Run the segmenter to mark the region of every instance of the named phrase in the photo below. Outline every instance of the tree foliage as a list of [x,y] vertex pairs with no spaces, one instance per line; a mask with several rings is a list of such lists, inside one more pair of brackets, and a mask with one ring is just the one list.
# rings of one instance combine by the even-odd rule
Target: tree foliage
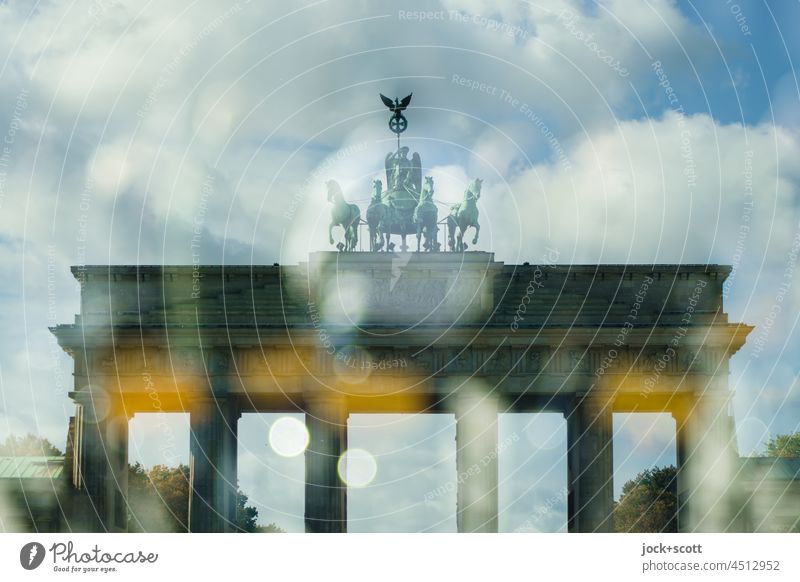
[[[129,508],[129,531],[143,532],[188,532],[188,510],[191,491],[189,467],[183,464],[177,467],[158,465],[147,471],[141,464],[137,463],[129,467],[128,482]],[[258,515],[257,508],[247,505],[248,497],[239,490],[237,500],[236,525],[240,531],[249,532],[259,531],[256,523]]]
[[256,526],[255,533],[285,533],[285,531],[274,523],[269,524],[264,526]]
[[800,431],[792,434],[786,434],[778,435],[767,442],[766,447],[766,455],[773,457],[800,457]]
[[63,452],[53,445],[48,439],[34,435],[30,433],[23,437],[18,437],[14,435],[9,435],[4,442],[0,443],[0,456],[63,456]]
[[188,509],[190,493],[189,467],[183,464],[177,467],[169,467],[162,465],[156,465],[148,471],[139,463],[129,467],[128,482],[129,516],[129,531],[160,532],[177,532],[188,531]]
[[236,523],[238,527],[246,532],[255,532],[257,526],[256,522],[257,520],[258,512],[256,508],[251,506],[247,506],[248,497],[239,489],[237,496],[236,513]]
[[615,504],[613,517],[615,531],[640,533],[653,532],[677,532],[677,471],[674,465],[661,468],[657,467],[643,471],[623,486],[619,502]]

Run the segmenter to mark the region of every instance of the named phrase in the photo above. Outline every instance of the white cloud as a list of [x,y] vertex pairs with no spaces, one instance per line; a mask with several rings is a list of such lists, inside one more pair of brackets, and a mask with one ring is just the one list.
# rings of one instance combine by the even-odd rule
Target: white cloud
[[[727,304],[732,319],[761,324],[773,305],[798,221],[799,146],[795,116],[796,92],[788,77],[776,86],[777,128],[768,119],[757,125],[722,124],[704,113],[683,118],[663,110],[664,97],[649,66],[660,59],[674,84],[704,73],[716,49],[713,39],[669,2],[608,2],[588,12],[583,3],[552,1],[530,3],[447,0],[441,7],[481,18],[424,23],[399,20],[396,2],[333,4],[293,8],[264,3],[162,2],[155,6],[130,1],[84,1],[40,4],[32,15],[27,2],[0,4],[0,51],[9,57],[0,67],[0,140],[14,124],[14,105],[24,91],[26,102],[3,173],[4,189],[0,204],[0,347],[4,400],[0,431],[36,430],[62,443],[70,404],[66,395],[52,395],[58,368],[45,330],[54,320],[67,322],[78,309],[77,288],[66,266],[75,263],[188,262],[193,227],[201,216],[204,261],[296,262],[310,251],[330,248],[325,237],[330,207],[325,201],[324,180],[338,179],[350,200],[366,200],[372,180],[383,175],[383,155],[394,145],[377,94],[401,95],[415,91],[406,143],[420,152],[443,203],[459,201],[469,178],[483,177],[481,245],[507,262],[537,261],[546,243],[559,249],[563,262],[720,262],[738,265]],[[790,404],[779,414],[770,408],[792,400],[794,354],[785,350],[797,333],[793,318],[781,318],[770,332],[768,353],[734,372],[738,412],[788,427]],[[274,466],[282,477],[254,494],[269,515],[287,514],[293,527],[300,528],[302,492],[283,498],[291,509],[271,508],[269,499],[298,468]],[[736,251],[747,199],[743,172],[749,150],[752,154],[753,214],[739,259]],[[242,478],[255,487],[264,476],[253,468],[265,462],[259,451],[242,462]],[[427,524],[409,496],[398,501],[405,524]],[[48,308],[47,260],[57,263],[55,317]],[[785,305],[786,313],[798,313],[800,292],[796,277]],[[485,85],[475,91],[452,81],[454,74]],[[446,525],[452,517],[449,502],[435,509]],[[409,475],[414,462],[404,459],[395,466],[399,475]],[[605,54],[630,72],[623,76],[602,60]],[[521,522],[529,507],[517,506],[509,523]],[[429,486],[439,477],[427,473],[414,484]],[[691,156],[682,151],[681,132],[688,132]],[[384,487],[381,499],[393,499],[398,488]],[[425,442],[427,432],[419,428],[410,441]],[[546,482],[547,493],[558,494],[559,481]],[[561,12],[566,9],[577,15],[569,27]],[[489,18],[507,28],[494,31]],[[692,188],[684,170],[696,174]],[[446,454],[437,444],[431,454]]]

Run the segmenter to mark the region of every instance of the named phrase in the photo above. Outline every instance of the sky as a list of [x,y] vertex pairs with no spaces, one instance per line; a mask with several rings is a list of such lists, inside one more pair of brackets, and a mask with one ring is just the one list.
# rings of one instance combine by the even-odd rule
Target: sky
[[[325,1],[289,3],[96,0],[56,2],[0,2],[0,359],[0,437],[34,431],[63,446],[70,405],[71,365],[46,328],[74,319],[80,298],[69,265],[191,263],[193,232],[201,230],[200,262],[233,264],[293,264],[328,246],[325,180],[337,179],[349,200],[365,203],[393,142],[378,95],[414,95],[403,142],[420,155],[441,204],[457,202],[470,178],[483,177],[480,249],[507,263],[535,262],[551,247],[564,263],[721,263],[733,265],[724,300],[731,319],[756,326],[748,344],[732,359],[730,381],[740,454],[757,454],[770,436],[800,430],[798,318],[800,314],[800,200],[800,91],[797,79],[800,3],[752,1],[516,1],[446,0],[442,2]],[[452,531],[455,527],[455,494],[430,495],[455,477],[452,416],[351,417],[350,446],[368,451],[377,468],[371,482],[350,492],[350,530]],[[564,420],[554,415],[502,415],[500,438],[517,436],[500,454],[502,531],[563,531],[565,520]],[[240,484],[260,510],[260,522],[302,530],[302,456],[282,457],[267,442],[276,415],[247,415],[240,423]],[[673,421],[666,415],[615,415],[615,491],[643,468],[674,462]],[[131,424],[131,458],[148,464],[189,458],[186,416],[156,419],[138,415]],[[167,424],[176,437],[176,456],[160,450],[159,435]]]

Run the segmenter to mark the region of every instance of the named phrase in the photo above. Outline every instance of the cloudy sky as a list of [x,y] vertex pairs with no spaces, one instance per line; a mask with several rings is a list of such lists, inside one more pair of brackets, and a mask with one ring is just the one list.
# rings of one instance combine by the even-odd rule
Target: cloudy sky
[[[328,247],[324,180],[336,178],[350,200],[365,200],[393,142],[378,95],[415,94],[404,143],[420,153],[442,203],[458,201],[468,178],[483,177],[481,249],[508,263],[540,260],[546,246],[558,249],[562,262],[596,263],[713,262],[734,265],[725,303],[732,319],[755,325],[765,344],[762,352],[747,344],[733,360],[731,380],[740,453],[759,452],[766,437],[800,429],[797,250],[800,245],[800,92],[796,75],[798,2],[621,0],[602,2],[444,0],[433,2],[324,1],[296,3],[87,0],[39,2],[9,0],[0,4],[0,411],[0,437],[34,431],[64,445],[71,364],[57,349],[46,327],[71,320],[78,309],[78,289],[68,270],[72,264],[190,263],[193,228],[202,228],[202,263],[293,263]],[[370,451],[378,469],[371,484],[350,493],[350,528],[359,531],[452,531],[455,527],[455,495],[425,496],[455,477],[452,417],[351,417],[350,445]],[[517,437],[501,455],[501,530],[560,531],[565,526],[564,420],[550,415],[503,415],[500,438]],[[261,511],[260,521],[302,529],[302,457],[282,458],[269,447],[266,434],[278,417],[251,415],[241,420],[240,483]],[[663,415],[615,416],[615,490],[644,467],[674,462],[673,422]],[[132,423],[132,459],[163,463],[156,420],[139,415]],[[189,456],[186,417],[170,418],[182,460]]]

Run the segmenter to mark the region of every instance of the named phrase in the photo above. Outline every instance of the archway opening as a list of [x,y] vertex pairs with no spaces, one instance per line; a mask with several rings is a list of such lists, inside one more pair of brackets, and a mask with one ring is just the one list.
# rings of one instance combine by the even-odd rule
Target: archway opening
[[674,531],[677,526],[677,506],[675,470],[677,457],[674,419],[667,413],[614,413],[613,418],[614,497],[615,501],[614,517],[615,531],[647,532]]
[[348,469],[351,475],[345,477],[348,482],[348,532],[456,532],[456,496],[455,415],[441,413],[436,414],[351,414],[348,423],[348,451],[359,451]]
[[246,506],[255,508],[258,513],[256,519],[257,531],[269,533],[284,532],[304,532],[305,474],[305,446],[307,442],[307,433],[305,427],[305,415],[301,413],[247,413],[242,415],[238,427],[238,482],[240,491],[247,497]]
[[147,413],[136,413],[129,423],[128,444],[129,471],[128,476],[128,530],[134,532],[184,532],[188,530],[188,515],[190,491],[189,456],[190,429],[188,413],[151,412]]
[[499,531],[504,532],[566,532],[567,524],[567,424],[562,413],[509,413],[500,415],[498,433],[499,483]]

